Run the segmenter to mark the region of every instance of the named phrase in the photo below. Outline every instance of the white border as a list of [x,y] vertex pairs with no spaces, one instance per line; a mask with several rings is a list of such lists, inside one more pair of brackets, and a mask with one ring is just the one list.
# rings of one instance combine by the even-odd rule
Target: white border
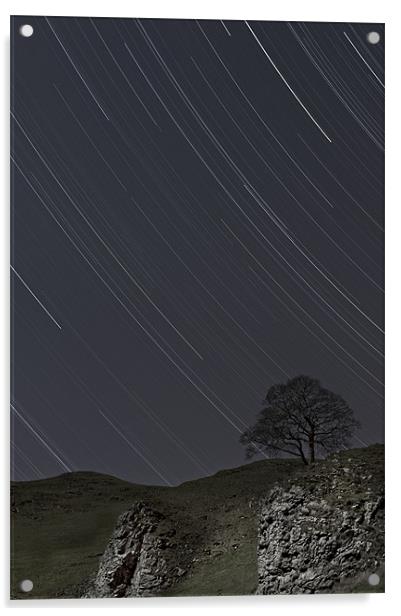
[[26,15],[54,15],[129,17],[151,17],[227,19],[248,19],[316,21],[339,21],[384,22],[395,10],[391,2],[374,2],[370,0],[338,0],[334,3],[325,3],[313,0],[283,0],[279,2],[266,2],[266,0],[250,0],[244,4],[231,2],[227,0],[204,0],[197,4],[180,0],[159,1],[153,0],[131,1],[115,0],[110,7],[95,0],[72,0],[68,2],[60,2],[37,0],[33,3],[28,1],[17,1],[4,3],[12,8],[7,13]]
[[[3,192],[0,283],[1,295],[1,386],[3,406],[1,433],[3,444],[1,459],[3,468],[3,498],[0,510],[2,535],[0,541],[3,546],[0,573],[1,605],[19,611],[23,609],[40,610],[50,608],[55,612],[64,609],[74,609],[77,614],[90,610],[106,609],[111,612],[118,608],[149,614],[162,610],[169,614],[177,611],[218,614],[222,611],[242,615],[245,610],[264,615],[268,611],[285,615],[312,616],[325,612],[325,616],[363,612],[364,616],[379,616],[380,611],[387,615],[395,609],[401,573],[400,518],[401,513],[400,484],[401,453],[399,444],[401,431],[400,409],[401,347],[400,327],[401,317],[399,271],[401,265],[400,250],[400,167],[401,153],[400,108],[401,12],[400,3],[389,0],[335,0],[329,3],[322,0],[251,0],[236,3],[232,0],[202,0],[198,3],[169,0],[159,1],[128,1],[114,0],[110,3],[84,0],[72,0],[61,2],[34,0],[9,2],[3,0],[1,10],[2,48],[2,78],[1,115],[3,139],[0,168]],[[386,595],[347,595],[283,597],[249,597],[227,598],[100,600],[57,600],[24,602],[8,601],[9,586],[8,483],[9,464],[8,459],[9,435],[8,419],[9,385],[9,322],[8,318],[9,250],[8,129],[9,93],[9,14],[85,16],[205,18],[319,21],[386,22],[386,327],[387,333],[386,356],[386,491],[387,495],[386,516]]]

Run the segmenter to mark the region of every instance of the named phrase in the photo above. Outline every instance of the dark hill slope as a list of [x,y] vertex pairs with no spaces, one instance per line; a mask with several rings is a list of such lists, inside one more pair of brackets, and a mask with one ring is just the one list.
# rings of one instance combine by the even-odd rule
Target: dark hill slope
[[[176,540],[181,549],[191,555],[191,564],[188,571],[169,590],[174,595],[203,594],[240,594],[255,593],[258,581],[257,566],[258,502],[276,484],[283,485],[311,472],[296,460],[282,459],[256,462],[171,488],[131,484],[113,477],[90,472],[79,472],[39,481],[12,483],[12,555],[11,595],[17,598],[77,597],[87,590],[88,582],[97,572],[100,559],[112,534],[118,517],[135,502],[147,504],[167,518],[173,520],[178,533]],[[352,467],[353,462],[362,458],[371,469],[371,481],[382,482],[383,446],[373,446],[363,449],[344,452],[344,465]],[[25,578],[33,580],[34,588],[29,595],[22,593],[17,586]]]

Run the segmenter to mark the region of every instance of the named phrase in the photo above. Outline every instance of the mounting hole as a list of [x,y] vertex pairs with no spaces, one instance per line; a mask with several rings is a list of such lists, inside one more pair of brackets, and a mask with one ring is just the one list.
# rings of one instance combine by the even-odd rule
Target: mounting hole
[[23,24],[19,29],[20,35],[24,37],[30,37],[32,36],[34,31],[32,26],[29,24]]
[[380,39],[380,35],[379,33],[375,31],[371,31],[366,36],[368,43],[375,45],[375,44],[379,43]]
[[368,583],[372,586],[377,586],[380,582],[380,577],[378,574],[374,573],[368,576]]
[[31,592],[33,588],[33,583],[31,580],[27,579],[26,579],[20,582],[20,589],[24,592]]

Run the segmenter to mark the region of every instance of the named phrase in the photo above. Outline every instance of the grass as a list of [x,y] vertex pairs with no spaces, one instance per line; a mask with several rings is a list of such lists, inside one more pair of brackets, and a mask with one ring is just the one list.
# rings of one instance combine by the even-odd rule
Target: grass
[[[238,468],[220,472],[213,476],[190,482],[171,488],[135,485],[110,476],[81,472],[66,474],[46,480],[12,483],[13,499],[11,557],[11,596],[17,598],[78,597],[87,579],[97,571],[98,563],[113,530],[118,516],[137,500],[145,500],[163,512],[181,517],[180,531],[181,541],[197,545],[197,555],[190,572],[170,592],[175,595],[246,594],[254,592],[257,581],[256,548],[257,531],[255,515],[249,506],[249,500],[265,493],[276,482],[288,478],[301,465],[295,460],[273,460],[252,463]],[[31,594],[24,593],[18,588],[22,579],[31,579],[34,585]]]
[[[114,528],[118,516],[138,500],[146,501],[175,520],[178,528],[177,540],[181,549],[186,549],[186,545],[196,546],[195,559],[190,569],[168,593],[172,595],[238,595],[254,593],[257,585],[256,545],[257,541],[257,519],[253,504],[277,483],[281,483],[306,470],[302,463],[294,459],[279,459],[254,462],[234,469],[221,471],[212,476],[171,487],[136,485],[113,477],[90,472],[78,472],[38,481],[12,483],[11,597],[24,599],[33,598],[76,597],[81,595],[88,580],[96,573],[100,559]],[[24,593],[18,588],[22,579],[31,579],[34,585],[31,593]],[[382,463],[383,452],[369,448],[373,466]],[[366,455],[365,450],[345,452],[348,461]],[[359,581],[349,592],[361,592],[364,587]],[[370,592],[378,589],[369,587]]]

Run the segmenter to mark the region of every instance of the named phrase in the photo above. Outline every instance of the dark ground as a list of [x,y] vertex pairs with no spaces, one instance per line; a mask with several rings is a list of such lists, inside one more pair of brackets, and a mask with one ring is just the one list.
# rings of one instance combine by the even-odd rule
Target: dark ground
[[[80,596],[89,578],[96,572],[99,561],[118,518],[136,499],[151,503],[159,510],[180,520],[180,539],[185,550],[185,544],[196,545],[197,555],[190,572],[172,589],[171,594],[178,595],[250,594],[255,592],[257,581],[256,545],[257,539],[257,518],[254,508],[259,497],[266,494],[275,483],[283,483],[296,475],[314,472],[295,459],[277,459],[260,461],[220,472],[213,476],[185,483],[172,488],[131,484],[113,477],[90,472],[71,473],[48,479],[28,482],[13,482],[11,486],[12,502],[11,525],[12,531],[11,554],[11,597],[16,598],[34,598],[75,597]],[[342,453],[347,460],[363,458],[371,467],[371,482],[383,482],[384,449],[381,444],[362,449],[350,450]],[[345,581],[342,592],[371,592],[384,590],[380,586],[373,588],[359,581],[355,584]],[[34,586],[31,594],[20,592],[18,585],[22,579],[32,579]]]

